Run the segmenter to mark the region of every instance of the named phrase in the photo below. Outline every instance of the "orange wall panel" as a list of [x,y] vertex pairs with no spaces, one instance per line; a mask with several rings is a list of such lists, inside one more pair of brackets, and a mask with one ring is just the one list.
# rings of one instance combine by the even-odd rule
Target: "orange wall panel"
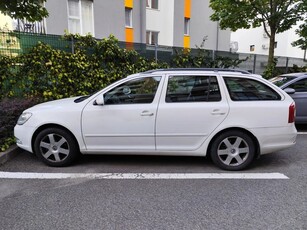
[[134,33],[133,28],[125,28],[126,38],[126,42],[134,42],[134,36],[133,38]]
[[193,0],[185,0],[184,3],[184,17],[186,18],[190,18],[191,16],[191,1]]
[[133,0],[125,0],[125,7],[129,8],[133,8]]
[[190,48],[190,36],[186,36],[185,34],[183,41],[184,40],[183,42],[184,46],[184,48]]

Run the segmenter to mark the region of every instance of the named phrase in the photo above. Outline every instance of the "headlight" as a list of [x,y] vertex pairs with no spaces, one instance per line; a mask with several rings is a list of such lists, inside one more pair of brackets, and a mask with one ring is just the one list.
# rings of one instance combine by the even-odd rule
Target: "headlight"
[[25,112],[21,114],[17,122],[18,125],[23,125],[32,115],[33,114],[29,112]]

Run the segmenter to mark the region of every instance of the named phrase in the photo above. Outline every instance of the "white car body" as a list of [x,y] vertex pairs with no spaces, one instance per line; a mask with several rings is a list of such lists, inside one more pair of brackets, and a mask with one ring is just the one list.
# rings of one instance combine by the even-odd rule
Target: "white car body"
[[[290,147],[295,144],[297,132],[293,122],[288,123],[289,115],[289,107],[294,104],[292,98],[280,89],[264,79],[255,77],[251,75],[234,71],[200,70],[158,70],[133,75],[115,83],[82,101],[75,103],[76,98],[71,98],[53,101],[37,105],[24,111],[33,115],[23,124],[15,126],[15,135],[18,147],[34,153],[34,142],[38,133],[47,127],[61,127],[73,135],[77,142],[81,154],[119,154],[184,155],[205,156],[212,140],[226,130],[240,130],[249,134],[255,141],[258,155],[270,153]],[[207,102],[192,102],[170,103],[166,101],[167,88],[169,79],[175,76],[191,76],[214,76],[217,80],[221,98],[219,101]],[[133,80],[144,79],[144,77],[159,78],[160,81],[152,103],[122,104],[104,104],[104,97],[107,92],[124,83]],[[236,101],[232,100],[224,80],[228,77],[233,77],[237,79],[251,79],[260,82],[273,90],[280,95],[280,100],[260,100]]]

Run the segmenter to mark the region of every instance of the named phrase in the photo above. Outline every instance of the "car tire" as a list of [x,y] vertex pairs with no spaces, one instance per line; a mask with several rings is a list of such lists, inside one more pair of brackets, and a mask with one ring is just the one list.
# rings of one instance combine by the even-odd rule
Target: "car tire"
[[50,166],[60,167],[63,166],[67,166],[73,163],[77,158],[79,154],[79,149],[78,144],[73,136],[68,132],[63,129],[59,128],[48,128],[41,131],[37,136],[34,143],[34,150],[36,155],[40,159],[46,164]]
[[221,169],[233,171],[240,170],[244,169],[250,165],[255,157],[255,153],[256,149],[253,139],[247,134],[241,131],[235,130],[230,130],[222,133],[213,140],[210,150],[210,155],[213,162]]

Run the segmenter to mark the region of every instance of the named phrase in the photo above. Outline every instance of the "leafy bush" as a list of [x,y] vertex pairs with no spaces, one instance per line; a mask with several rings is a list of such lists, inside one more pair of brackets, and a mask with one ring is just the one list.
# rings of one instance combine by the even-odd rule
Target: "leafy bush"
[[24,110],[27,108],[32,106],[37,103],[37,99],[31,98],[33,99],[20,99],[16,98],[14,99],[10,98],[10,99],[7,98],[0,101],[0,149],[1,151],[5,151],[10,145],[14,143],[13,133],[13,129],[16,123],[19,116],[22,112]]
[[234,57],[220,56],[213,58],[209,51],[205,50],[201,47],[197,47],[196,52],[194,50],[193,54],[190,49],[180,49],[175,50],[175,54],[173,57],[171,61],[171,67],[180,68],[233,68],[238,67],[240,63],[241,63],[247,60],[245,59],[238,59],[235,55]]
[[51,46],[43,43],[39,43],[31,49],[29,53],[23,54],[15,58],[1,57],[0,62],[1,87],[2,95],[0,95],[0,99],[6,97],[16,97],[20,96],[28,98],[34,96],[46,100],[44,101],[80,95],[86,95],[96,91],[108,85],[113,82],[133,73],[159,68],[165,68],[169,66],[165,63],[156,63],[141,57],[136,51],[119,48],[118,41],[114,36],[100,40],[97,40],[91,36],[67,35],[63,39],[74,39],[74,53],[70,53],[52,48]]
[[1,91],[0,98],[7,96],[10,97],[17,93],[18,92],[18,88],[16,88],[17,79],[16,77],[18,74],[16,62],[17,62],[17,58],[5,56],[0,56],[0,87]]

